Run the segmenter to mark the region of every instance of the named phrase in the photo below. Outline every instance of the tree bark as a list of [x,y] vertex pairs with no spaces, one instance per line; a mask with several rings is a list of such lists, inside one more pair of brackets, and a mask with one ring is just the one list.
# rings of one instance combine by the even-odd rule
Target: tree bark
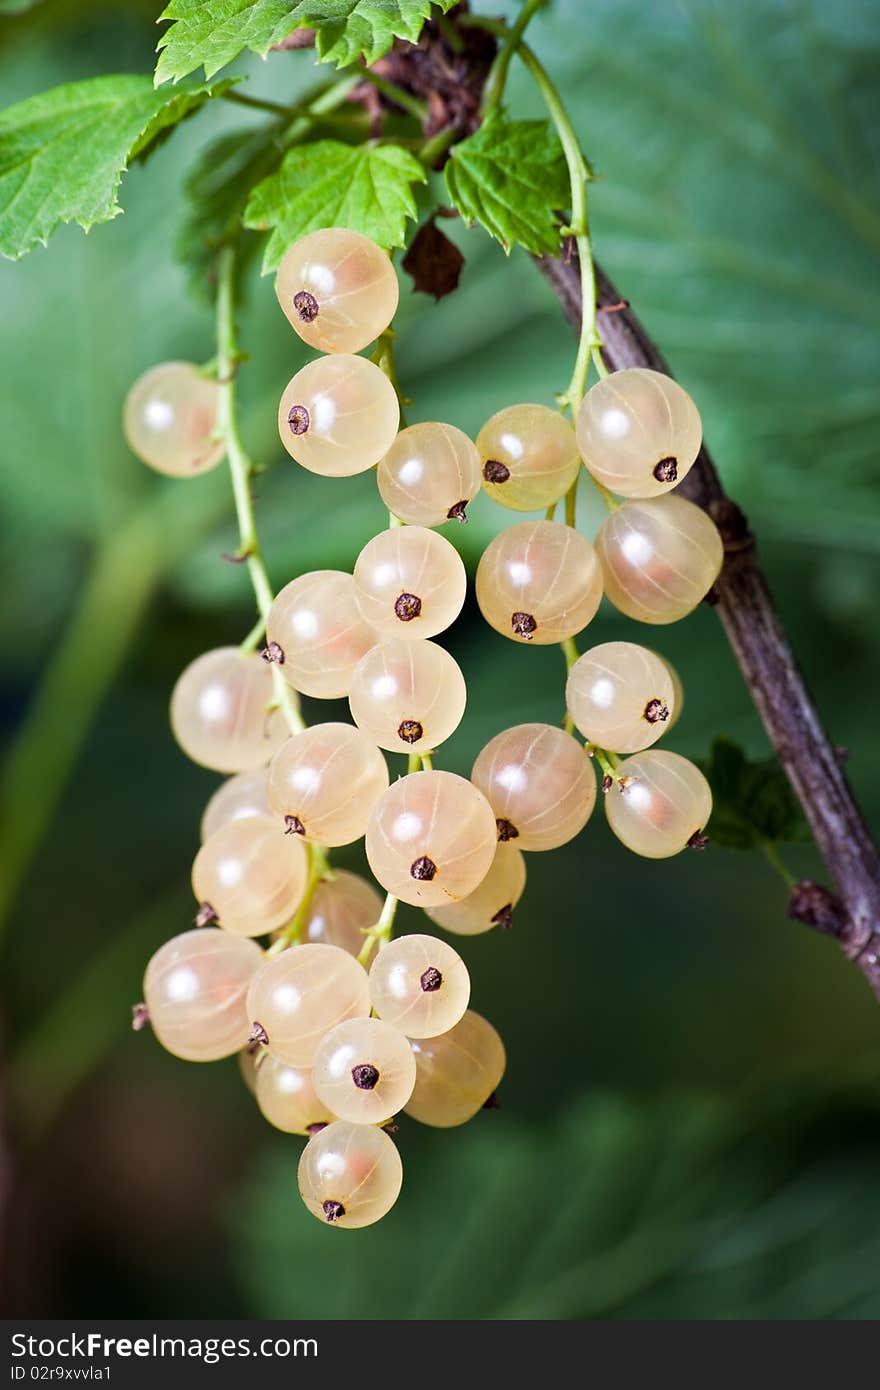
[[[726,494],[705,443],[695,464],[677,491],[705,509],[714,518],[724,540],[725,556],[721,574],[710,595],[768,735],[805,814],[837,890],[837,897],[810,881],[794,886],[788,914],[835,938],[845,954],[859,966],[880,1001],[880,857],[841,766],[841,759],[825,730],[783,628],[758,561],[754,537],[740,508]],[[604,360],[612,371],[638,365],[669,373],[668,365],[612,282],[597,265],[597,287]],[[557,295],[569,320],[578,332],[581,316],[579,269],[574,248],[563,258],[540,257],[536,262]],[[603,306],[620,306],[608,312]]]

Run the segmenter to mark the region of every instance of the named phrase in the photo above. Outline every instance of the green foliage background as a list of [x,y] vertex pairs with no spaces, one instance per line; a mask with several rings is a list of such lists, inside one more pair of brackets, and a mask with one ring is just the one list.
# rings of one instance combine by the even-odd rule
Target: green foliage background
[[[598,817],[574,846],[529,860],[530,887],[513,932],[467,943],[476,1006],[497,1023],[510,1047],[502,1110],[450,1134],[402,1126],[406,1191],[386,1223],[356,1237],[325,1232],[302,1211],[295,1189],[296,1142],[265,1131],[233,1066],[184,1067],[126,1028],[145,958],[190,917],[188,874],[200,810],[215,781],[176,752],[165,721],[166,696],[179,669],[202,648],[237,638],[251,623],[244,575],[217,558],[234,545],[224,476],[168,487],[128,456],[118,426],[127,384],[156,359],[211,357],[211,319],[168,254],[184,218],[184,169],[207,139],[248,123],[240,112],[212,108],[196,116],[122,183],[123,217],[89,235],[68,227],[18,265],[0,263],[0,544],[0,683],[10,743],[46,672],[36,774],[23,786],[12,757],[5,871],[11,884],[69,762],[73,773],[15,896],[2,949],[7,1125],[12,1157],[6,1240],[10,1307],[34,1315],[224,1315],[384,1317],[871,1317],[879,1314],[880,1015],[857,974],[831,945],[783,918],[784,887],[758,852],[715,850],[656,864],[626,856]],[[563,90],[599,179],[590,189],[596,248],[697,399],[727,485],[751,516],[771,583],[834,738],[852,749],[851,780],[877,823],[878,369],[877,10],[868,0],[746,0],[741,4],[557,0],[530,35]],[[518,398],[548,401],[568,380],[573,342],[549,292],[520,252],[507,259],[482,231],[453,227],[467,260],[460,291],[438,305],[403,292],[399,364],[417,418],[446,418],[472,433],[491,412]],[[318,564],[348,566],[382,517],[371,478],[325,482],[282,462],[273,424],[279,391],[305,357],[253,265],[242,319],[244,430],[256,456],[275,466],[260,481],[259,519],[276,583]],[[150,71],[156,5],[49,0],[0,21],[0,84],[4,105],[61,82],[112,71]],[[508,722],[560,716],[562,669],[557,651],[525,651],[490,636],[472,612],[450,642],[468,677],[471,708],[442,762],[465,771],[481,742]],[[720,732],[762,757],[767,745],[713,614],[647,634],[682,671],[688,704],[669,746],[702,758]],[[260,94],[291,101],[313,77],[309,53],[236,64]],[[506,517],[481,501],[460,543],[469,563]],[[795,875],[822,874],[813,849],[799,844],[782,852]],[[590,634],[603,641],[634,629],[604,608]],[[542,115],[520,72],[513,72],[516,115]],[[591,532],[600,516],[585,496],[580,523]]]

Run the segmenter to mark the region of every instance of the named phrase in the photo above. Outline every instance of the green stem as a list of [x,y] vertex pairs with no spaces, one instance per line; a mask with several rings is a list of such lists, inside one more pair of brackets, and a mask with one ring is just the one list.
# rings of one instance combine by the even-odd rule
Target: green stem
[[576,524],[576,513],[577,491],[581,473],[580,467],[570,488],[565,496],[565,525],[575,528]]
[[222,93],[222,99],[234,104],[284,117],[294,118],[301,114],[302,108],[295,106],[290,106],[270,100],[249,95],[233,88]]
[[314,894],[319,885],[330,875],[330,865],[326,850],[320,846],[308,842],[306,847],[308,855],[308,875],[304,894],[291,921],[280,930],[275,940],[266,952],[267,958],[276,955],[290,946],[300,943]]
[[462,133],[458,126],[452,125],[446,127],[425,142],[418,151],[418,158],[426,169],[432,169],[441,156],[456,142]]
[[565,659],[567,671],[570,671],[572,667],[578,659],[579,655],[574,637],[569,637],[559,644]]
[[[400,410],[400,429],[406,428],[406,420],[404,407],[412,403],[404,395],[397,375],[394,351],[395,330],[388,328],[380,336],[370,360],[375,363],[386,376],[393,387],[397,396]],[[403,524],[395,517],[389,524]]]
[[248,654],[256,650],[260,644],[265,634],[266,622],[264,617],[260,614],[251,629],[239,645],[239,650],[244,654]]
[[792,889],[795,885],[796,880],[781,859],[774,843],[765,839],[761,844],[761,848],[768,862],[779,875],[788,888]]
[[388,942],[391,936],[395,916],[398,904],[398,899],[388,892],[380,917],[375,925],[365,933],[365,939],[357,958],[361,964],[366,965],[374,946],[378,943],[380,947]]
[[[239,354],[235,322],[234,290],[235,280],[235,249],[228,245],[221,250],[218,260],[218,281],[216,315],[217,328],[218,392],[217,433],[226,446],[239,532],[239,553],[246,561],[260,618],[265,622],[274,597],[261,551],[250,489],[253,464],[243,445],[238,423],[235,383]],[[272,664],[272,673],[275,701],[282,710],[292,732],[298,732],[305,728],[296,697],[277,665]]]
[[427,103],[421,100],[396,84],[380,76],[369,68],[360,69],[360,77],[371,85],[388,99],[412,116],[423,125],[427,122],[429,114]]
[[497,109],[502,100],[512,58],[519,45],[526,28],[537,11],[546,4],[548,0],[526,0],[514,24],[508,31],[503,43],[496,56],[484,86],[481,108],[484,119]]
[[421,770],[425,771],[429,771],[433,770],[433,752],[427,752],[420,755]]
[[587,743],[585,749],[589,755],[594,757],[599,764],[603,773],[603,777],[608,777],[615,781],[616,761],[612,761],[613,755],[606,750],[601,748],[595,744]]

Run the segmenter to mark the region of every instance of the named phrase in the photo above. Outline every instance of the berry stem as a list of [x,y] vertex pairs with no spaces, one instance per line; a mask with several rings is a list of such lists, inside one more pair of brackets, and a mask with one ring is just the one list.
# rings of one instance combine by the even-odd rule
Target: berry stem
[[574,637],[569,637],[559,644],[565,658],[567,671],[570,671],[572,667],[579,657],[579,654]]
[[619,764],[617,760],[613,760],[614,755],[594,744],[588,742],[584,747],[588,755],[595,758],[603,772],[603,777],[610,778],[612,782],[616,780],[616,768]]
[[366,965],[370,957],[374,945],[384,946],[390,940],[399,899],[388,892],[380,917],[377,922],[365,932],[365,938],[357,959],[362,965]]
[[328,855],[324,848],[309,842],[306,846],[308,857],[308,876],[303,896],[291,921],[280,930],[274,942],[266,950],[266,957],[275,956],[287,948],[300,943],[307,915],[315,892],[320,883],[332,876]]
[[789,889],[793,889],[796,881],[781,858],[774,843],[765,839],[761,844],[761,848],[768,862],[779,875]]
[[484,120],[500,106],[503,97],[510,65],[513,56],[529,23],[539,9],[543,8],[548,0],[526,0],[515,22],[510,28],[495,58],[486,80],[481,103],[481,112]]
[[[239,355],[235,321],[235,248],[228,246],[222,249],[218,258],[218,277],[216,311],[218,382],[217,434],[226,446],[239,532],[239,552],[246,560],[260,619],[266,621],[274,596],[261,551],[249,482],[255,467],[244,447],[239,430],[235,386]],[[296,697],[276,664],[271,669],[276,703],[283,712],[292,733],[305,728]]]
[[244,654],[248,654],[256,650],[260,645],[264,637],[266,624],[265,619],[261,613],[251,629],[239,645],[239,650]]
[[427,123],[429,116],[428,104],[398,85],[376,73],[367,67],[360,70],[360,78],[369,83],[384,96],[416,119],[423,126]]
[[[394,340],[396,335],[393,329],[389,327],[380,335],[375,349],[370,359],[385,375],[394,389],[398,400],[400,411],[400,429],[406,428],[405,406],[411,403],[404,395],[397,375],[394,351]],[[390,520],[390,525],[398,525],[402,524],[396,517]]]

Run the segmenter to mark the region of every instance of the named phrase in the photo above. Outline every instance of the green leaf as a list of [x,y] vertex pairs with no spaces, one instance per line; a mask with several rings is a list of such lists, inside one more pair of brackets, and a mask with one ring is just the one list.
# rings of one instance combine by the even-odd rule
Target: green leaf
[[511,120],[499,113],[491,116],[474,135],[453,147],[444,174],[450,199],[466,220],[479,222],[509,251],[514,243],[535,254],[554,254],[560,248],[560,211],[570,204],[570,185],[561,143],[546,121],[534,120]]
[[145,154],[161,135],[231,84],[190,84],[171,93],[157,93],[146,75],[120,75],[96,78],[57,87],[7,108],[0,115],[0,254],[16,260],[41,243],[63,222],[76,221],[85,231],[121,213],[116,193],[122,174],[132,159]]
[[[159,41],[160,54],[155,76],[156,84],[184,77],[202,66],[208,78],[247,49],[262,56],[300,26],[315,29],[318,59],[347,67],[362,58],[370,65],[390,49],[395,37],[415,42],[432,8],[431,0],[299,0],[299,4],[285,0],[172,0],[159,19],[172,22]],[[455,0],[436,0],[436,8],[444,12],[450,9]]]
[[287,248],[306,232],[333,225],[359,231],[385,248],[404,244],[406,219],[416,217],[416,204],[411,185],[427,181],[426,171],[413,154],[396,145],[371,145],[351,146],[328,139],[296,147],[287,154],[278,172],[261,182],[252,192],[244,213],[245,226],[262,230],[273,229],[267,246],[263,266],[264,275],[276,268]]
[[723,737],[714,740],[709,759],[699,763],[710,783],[713,795],[713,810],[707,830],[712,841],[724,847],[743,849],[758,847],[763,843],[807,841],[810,836],[799,805],[782,768],[775,758],[750,762],[741,748],[731,740]]

